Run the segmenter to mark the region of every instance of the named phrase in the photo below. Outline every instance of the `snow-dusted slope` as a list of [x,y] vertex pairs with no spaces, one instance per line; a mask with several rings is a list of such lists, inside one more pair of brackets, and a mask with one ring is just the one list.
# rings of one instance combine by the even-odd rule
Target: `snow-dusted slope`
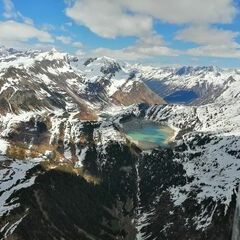
[[[115,60],[110,58],[104,57],[86,59],[83,59],[72,61],[71,65],[73,66],[75,70],[80,72],[85,78],[85,83],[101,83],[101,82],[103,78],[107,78],[111,80],[107,85],[106,88],[106,92],[109,97],[110,97],[125,84],[128,80],[131,73],[130,71],[125,69]],[[131,85],[131,78],[130,81],[129,85]]]
[[117,105],[130,105],[136,103],[146,102],[152,104],[159,104],[164,103],[164,100],[158,95],[149,89],[144,83],[141,79],[141,74],[134,70],[130,68],[127,64],[119,62],[113,59],[106,57],[100,57],[98,58],[81,59],[73,58],[71,60],[71,65],[75,71],[82,75],[85,86],[86,97],[91,101],[95,101],[95,103],[97,99],[103,102],[109,102],[113,103]]
[[[107,109],[112,109],[135,103],[147,102],[153,104],[159,104],[164,102],[159,96],[155,94],[130,70],[124,67],[124,64],[117,63],[114,59],[104,57],[100,58],[83,60],[54,50],[48,52],[34,51],[29,51],[25,52],[1,47],[0,53],[0,128],[1,152],[6,153],[12,156],[21,152],[18,148],[23,148],[18,145],[24,144],[23,156],[27,155],[32,156],[26,152],[36,152],[37,145],[42,145],[41,150],[38,150],[39,154],[44,154],[45,150],[56,150],[58,145],[63,145],[61,151],[60,158],[66,159],[71,158],[76,159],[79,155],[78,147],[68,146],[69,143],[75,144],[72,127],[81,120],[89,120],[94,121],[98,119],[98,114]],[[53,144],[57,145],[54,147],[50,146]],[[57,142],[61,140],[63,144]],[[12,145],[16,145],[13,149]]]
[[[169,186],[165,192],[157,191],[153,193],[155,195],[151,209],[147,208],[143,214],[152,215],[153,219],[150,216],[147,221],[145,219],[145,225],[149,226],[141,230],[145,235],[149,234],[153,237],[157,234],[151,225],[154,219],[160,218],[159,222],[154,222],[163,236],[168,237],[165,239],[174,239],[173,236],[184,237],[188,236],[192,239],[199,239],[194,235],[203,232],[207,239],[224,239],[231,234],[231,226],[233,219],[234,208],[236,193],[240,180],[240,102],[239,95],[240,91],[239,86],[233,84],[213,103],[201,106],[195,107],[174,105],[150,107],[145,114],[145,118],[154,121],[169,125],[178,133],[174,142],[173,163],[182,166],[184,172],[181,184],[175,183]],[[169,213],[163,216],[157,214],[159,206],[164,212],[164,198],[168,196],[171,203],[168,207]],[[222,227],[226,230],[220,231],[217,227],[226,221],[230,222],[229,228]],[[177,219],[169,221],[168,218],[178,212],[182,216],[180,220]],[[157,173],[148,166],[150,173],[153,179]],[[186,227],[177,228],[178,220]],[[173,170],[161,165],[161,169],[166,168],[166,173]],[[172,158],[169,155],[166,159]],[[150,158],[155,156],[150,154]],[[143,239],[151,239],[147,237]]]
[[[81,76],[74,72],[68,62],[68,58],[67,54],[63,54],[54,50],[50,52],[24,52],[20,56],[13,53],[0,58],[0,95],[1,107],[0,109],[3,114],[11,112],[17,114],[22,111],[29,111],[50,110],[59,109],[72,112],[75,109],[82,113],[83,117],[88,115],[93,112],[93,108],[90,103],[89,103],[78,94],[71,83],[76,81],[78,88],[84,88],[84,87],[81,81]],[[92,117],[94,118],[94,114],[92,113]]]
[[[74,109],[78,109],[86,119],[94,110],[96,111],[105,106],[111,105],[115,98],[114,94],[119,92],[125,94],[135,90],[135,86],[141,86],[142,95],[146,97],[135,99],[132,103],[138,103],[142,101],[151,102],[159,103],[163,102],[161,98],[155,94],[136,76],[131,73],[133,72],[125,69],[113,59],[101,58],[84,61],[60,52],[53,50],[49,52],[42,52],[36,51],[22,52],[6,49],[1,49],[0,62],[0,90],[1,112],[19,112],[20,110],[49,109],[62,109],[70,112]],[[124,99],[120,100],[114,104],[121,105],[127,105],[132,104],[129,102],[124,102]]]
[[194,103],[201,104],[212,102],[222,93],[226,90],[231,83],[236,81],[240,84],[240,71],[236,69],[220,69],[212,66],[208,67],[191,67],[169,68],[159,68],[149,67],[138,65],[132,67],[142,73],[142,78],[150,88],[151,88],[162,96],[165,97],[174,93],[180,90],[186,90],[195,92],[198,96]]

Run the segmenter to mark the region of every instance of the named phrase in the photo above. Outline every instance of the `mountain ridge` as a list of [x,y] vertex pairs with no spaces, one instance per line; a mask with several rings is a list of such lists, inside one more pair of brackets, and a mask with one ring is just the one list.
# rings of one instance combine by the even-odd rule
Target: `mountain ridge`
[[[10,95],[10,101],[14,101],[15,93],[13,91],[17,84],[23,92],[25,85],[28,90],[25,95],[26,97],[30,94],[28,101],[31,102],[31,98],[41,107],[52,108],[57,107],[66,109],[68,103],[66,98],[69,98],[70,102],[69,105],[77,104],[83,112],[87,107],[90,112],[92,107],[98,108],[105,105],[105,103],[111,104],[111,99],[116,91],[130,91],[132,84],[141,85],[141,90],[146,93],[145,102],[151,101],[150,97],[154,98],[158,104],[164,102],[161,98],[152,92],[141,80],[131,77],[131,73],[126,71],[115,62],[110,62],[103,59],[98,59],[99,63],[92,63],[88,66],[81,62],[80,65],[86,69],[82,70],[78,67],[76,67],[78,60],[69,56],[70,55],[53,50],[49,52],[21,52],[21,56],[10,53],[7,57],[4,56],[0,59],[1,63],[1,78],[5,80],[1,83],[1,94]],[[7,97],[1,100],[6,104],[10,102]],[[138,100],[137,97],[133,103],[140,103],[143,99]],[[125,104],[123,98],[120,102],[118,98],[119,104]],[[61,95],[58,94],[60,89]],[[17,108],[23,107],[18,105]],[[118,73],[119,76],[114,77]],[[92,106],[91,102],[95,103]]]
[[[2,189],[0,193],[0,238],[7,239],[33,240],[58,238],[67,239],[137,239],[145,240],[160,239],[223,240],[230,239],[239,181],[240,135],[240,75],[238,70],[226,70],[213,67],[152,68],[126,64],[105,57],[99,58],[81,59],[57,51],[43,52],[36,51],[20,52],[1,50],[5,53],[0,56],[0,157],[1,167],[0,172]],[[122,123],[134,119],[154,122],[171,127],[175,133],[168,147],[160,147],[147,151],[142,151],[125,136]],[[197,99],[188,104],[168,104],[161,98],[180,90],[196,91],[199,95]],[[157,86],[162,92],[157,96]],[[154,85],[149,83],[154,80]]]

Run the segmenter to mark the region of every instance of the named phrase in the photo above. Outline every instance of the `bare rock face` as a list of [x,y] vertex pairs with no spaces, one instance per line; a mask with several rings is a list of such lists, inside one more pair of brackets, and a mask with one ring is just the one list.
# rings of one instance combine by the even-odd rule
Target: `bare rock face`
[[151,90],[143,83],[134,83],[131,89],[125,91],[119,90],[112,96],[113,102],[119,105],[121,104],[126,106],[134,104],[145,103],[152,104],[150,105],[159,104],[165,104],[166,102],[158,95]]

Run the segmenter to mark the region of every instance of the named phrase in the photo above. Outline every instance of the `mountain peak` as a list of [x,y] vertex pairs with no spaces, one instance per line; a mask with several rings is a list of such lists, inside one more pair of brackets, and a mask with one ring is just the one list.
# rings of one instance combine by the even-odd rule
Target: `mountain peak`
[[67,58],[68,54],[66,53],[61,52],[54,48],[50,51],[42,52],[38,52],[36,58],[38,60],[42,60],[44,59],[52,61],[55,60],[65,60]]
[[109,57],[107,56],[101,56],[103,57],[98,57],[97,60],[100,61],[114,62],[117,62],[117,60]]

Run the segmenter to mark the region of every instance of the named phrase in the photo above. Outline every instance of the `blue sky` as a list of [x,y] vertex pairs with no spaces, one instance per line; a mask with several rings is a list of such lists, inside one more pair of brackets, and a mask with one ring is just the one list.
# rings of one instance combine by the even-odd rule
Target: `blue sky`
[[105,55],[122,60],[157,65],[216,65],[222,67],[240,67],[240,17],[239,13],[240,7],[240,1],[226,0],[133,0],[45,0],[38,1],[28,0],[0,0],[0,44],[9,47],[28,49],[33,48],[49,49],[54,47],[60,50],[86,57]]

